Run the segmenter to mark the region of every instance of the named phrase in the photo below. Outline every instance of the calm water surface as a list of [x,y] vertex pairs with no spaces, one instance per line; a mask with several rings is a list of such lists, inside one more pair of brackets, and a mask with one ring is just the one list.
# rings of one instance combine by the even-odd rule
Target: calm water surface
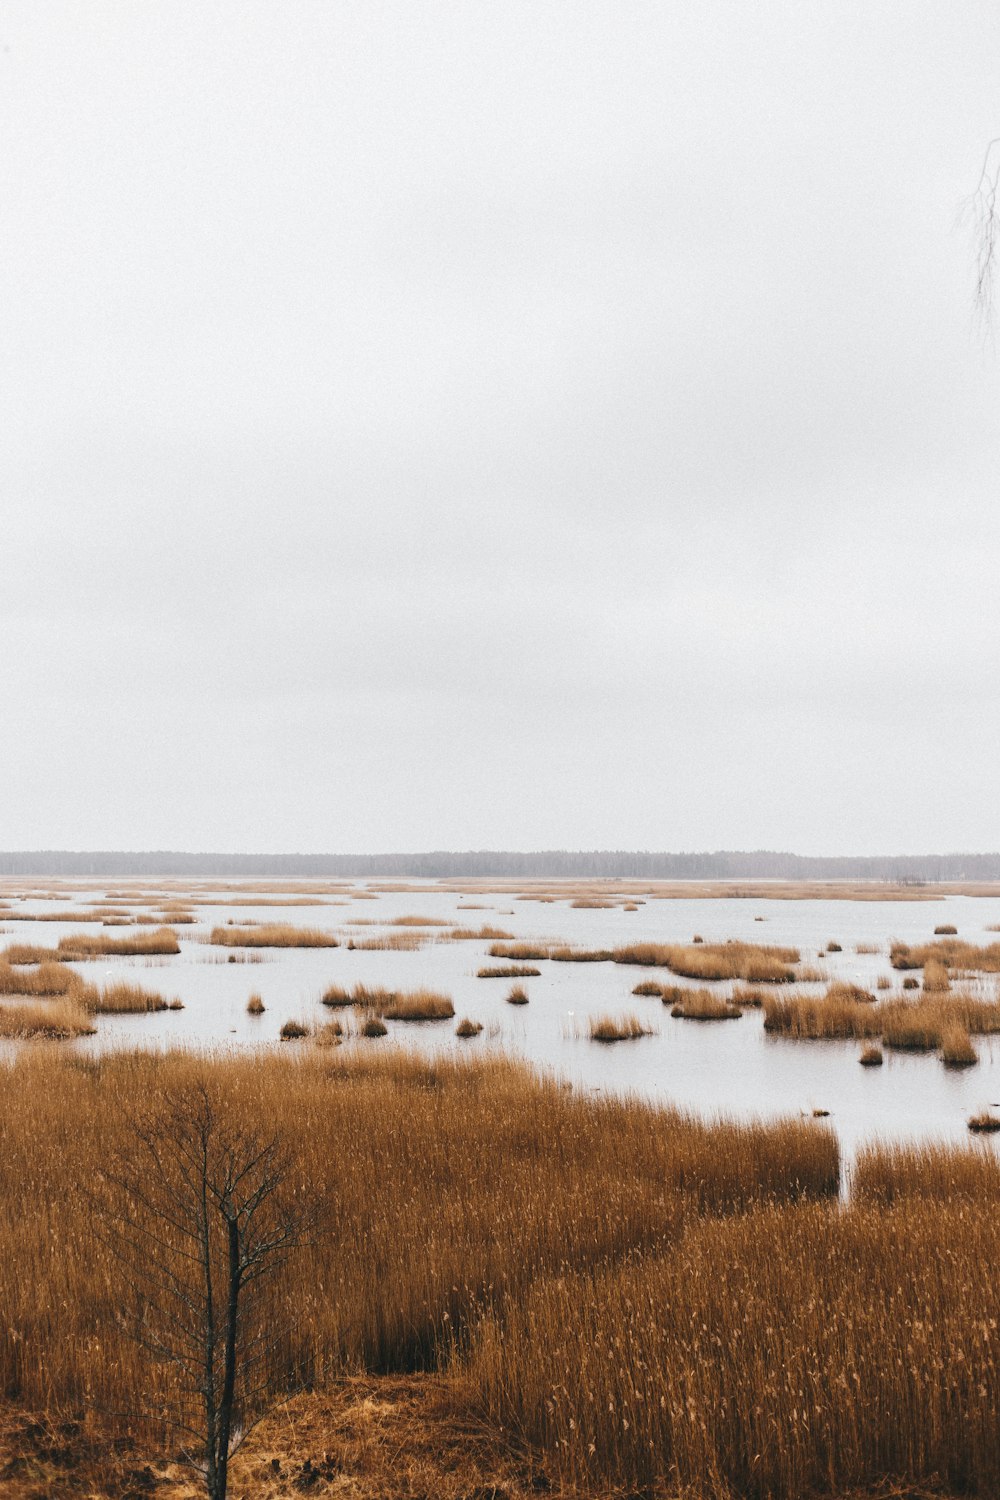
[[[400,988],[431,987],[451,994],[457,1014],[484,1023],[483,1036],[467,1042],[454,1037],[454,1023],[389,1023],[390,1036],[408,1045],[467,1054],[492,1045],[522,1056],[585,1089],[629,1091],[700,1112],[765,1117],[826,1109],[849,1158],[860,1142],[875,1137],[967,1140],[966,1117],[987,1104],[1000,1104],[1000,1038],[975,1038],[980,1065],[960,1072],[947,1071],[936,1056],[886,1053],[883,1068],[861,1069],[857,1042],[795,1042],[765,1036],[760,1011],[748,1011],[737,1021],[700,1023],[673,1019],[659,1000],[632,996],[632,987],[650,971],[609,964],[540,963],[541,977],[524,981],[531,1001],[520,1008],[505,1004],[510,981],[477,979],[476,971],[487,959],[488,941],[435,942],[433,928],[418,951],[264,950],[261,963],[227,963],[227,953],[206,943],[211,926],[233,921],[280,921],[332,930],[343,943],[386,931],[395,916],[420,915],[475,929],[487,922],[522,938],[546,938],[594,948],[642,940],[689,942],[696,932],[709,942],[734,938],[793,946],[831,978],[846,978],[873,988],[879,975],[889,975],[897,992],[902,978],[888,964],[889,941],[927,942],[937,924],[952,923],[967,941],[991,942],[988,925],[1000,923],[1000,899],[960,897],[906,902],[817,900],[649,899],[635,911],[572,908],[567,900],[547,905],[502,894],[458,895],[429,886],[361,901],[329,896],[325,905],[296,907],[193,906],[197,925],[177,927],[182,951],[176,958],[112,959],[74,966],[102,984],[126,974],[185,1003],[183,1011],[97,1019],[97,1035],[72,1044],[89,1053],[116,1046],[255,1047],[277,1045],[281,1024],[292,1017],[317,1026],[332,1018],[319,999],[328,984],[364,981]],[[656,1034],[609,1047],[589,1041],[586,1023],[594,1013],[637,1013]],[[0,912],[2,940],[50,945],[70,930],[125,935],[140,929],[13,921]],[[107,889],[75,890],[70,900],[17,902],[15,913],[90,906]],[[261,993],[267,1012],[254,1020],[245,1011],[252,991]],[[840,942],[844,951],[818,959],[830,941]],[[857,954],[857,944],[879,944],[879,954]],[[390,1043],[357,1040],[345,1045],[370,1048]],[[996,993],[992,976],[981,986],[985,995]]]

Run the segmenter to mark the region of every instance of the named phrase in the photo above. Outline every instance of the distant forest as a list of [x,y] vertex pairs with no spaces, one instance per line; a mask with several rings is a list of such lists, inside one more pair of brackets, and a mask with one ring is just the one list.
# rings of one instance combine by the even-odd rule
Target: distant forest
[[1000,880],[1000,853],[897,856],[806,856],[770,851],[679,853],[636,851],[478,851],[366,854],[239,854],[166,851],[22,851],[0,852],[0,875],[244,877],[409,877],[430,879],[444,877],[706,879],[860,879],[895,882]]

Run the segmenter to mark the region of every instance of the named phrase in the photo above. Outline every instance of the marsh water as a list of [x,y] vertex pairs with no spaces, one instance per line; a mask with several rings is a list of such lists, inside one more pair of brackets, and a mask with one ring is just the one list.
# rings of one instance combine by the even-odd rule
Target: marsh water
[[[521,1056],[583,1090],[630,1091],[707,1115],[774,1116],[826,1110],[848,1156],[870,1137],[967,1140],[967,1117],[984,1106],[1000,1104],[1000,1038],[976,1037],[979,1065],[959,1072],[947,1070],[936,1055],[886,1051],[882,1068],[861,1068],[856,1041],[804,1042],[766,1035],[760,1010],[747,1009],[739,1020],[699,1022],[673,1018],[659,999],[633,996],[634,985],[652,972],[613,963],[540,962],[541,976],[524,980],[530,1003],[515,1007],[505,1002],[511,981],[475,977],[488,958],[489,939],[454,941],[441,936],[451,928],[500,927],[517,939],[544,939],[596,949],[640,941],[689,943],[696,933],[708,943],[730,939],[792,946],[828,980],[844,978],[874,989],[879,976],[889,976],[896,995],[902,978],[889,967],[889,942],[929,942],[936,925],[951,924],[968,942],[992,942],[989,928],[1000,921],[1000,898],[951,896],[942,899],[894,901],[636,898],[638,909],[574,907],[568,898],[542,901],[482,888],[473,893],[409,884],[406,890],[366,889],[301,898],[320,904],[272,906],[272,895],[198,889],[194,924],[177,926],[180,955],[154,958],[106,958],[74,966],[92,982],[127,977],[183,1001],[183,1010],[97,1018],[95,1035],[73,1043],[45,1042],[92,1052],[112,1047],[254,1048],[281,1045],[278,1033],[289,1018],[315,1029],[332,1019],[320,998],[327,985],[362,982],[402,989],[429,987],[452,996],[456,1014],[481,1023],[484,1031],[471,1041],[455,1037],[455,1021],[389,1024],[389,1038],[375,1042],[349,1036],[345,1047],[385,1047],[396,1043],[465,1055],[492,1048]],[[0,917],[2,941],[51,945],[68,932],[102,932],[100,925],[16,920],[54,910],[86,909],[104,899],[108,886],[61,888],[56,899],[14,898]],[[342,945],[334,949],[282,948],[238,951],[238,961],[207,939],[215,925],[275,921],[330,930]],[[602,1046],[588,1037],[590,1016],[637,1014],[653,1034]],[[422,946],[410,951],[348,949],[348,945],[402,930],[416,933]],[[394,928],[394,920],[417,916],[444,922],[443,928]],[[255,1019],[245,1009],[251,992],[260,993],[266,1010]],[[990,975],[979,983],[984,996],[994,996],[997,981]],[[113,937],[150,929],[123,927],[107,929]],[[655,978],[687,984],[659,969]],[[820,994],[824,984],[802,986]]]

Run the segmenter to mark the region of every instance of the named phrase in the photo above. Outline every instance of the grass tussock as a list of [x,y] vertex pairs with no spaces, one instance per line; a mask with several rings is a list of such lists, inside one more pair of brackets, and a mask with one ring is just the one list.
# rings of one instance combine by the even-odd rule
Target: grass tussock
[[47,959],[39,963],[37,967],[31,968],[0,961],[0,995],[25,995],[37,997],[50,997],[66,995],[79,984],[79,976],[65,964]]
[[549,945],[529,942],[497,942],[492,945],[488,951],[490,957],[521,962],[534,962],[547,960],[549,956]]
[[981,946],[956,938],[947,937],[937,942],[914,946],[898,943],[891,944],[889,961],[896,970],[909,970],[925,968],[929,962],[935,961],[949,970],[956,969],[975,972],[1000,973],[1000,942]]
[[856,944],[854,950],[857,955],[878,955],[882,950],[880,944],[871,942],[862,942]]
[[878,1067],[883,1065],[884,1059],[882,1048],[871,1042],[862,1049],[859,1059],[860,1065],[864,1067]]
[[957,935],[957,927],[949,924],[942,924],[934,927],[934,936],[953,936]]
[[477,929],[467,928],[454,928],[442,935],[447,941],[494,941],[511,939],[512,934],[502,928],[488,924],[484,924]]
[[90,1015],[76,999],[64,998],[55,1000],[24,1004],[0,1004],[0,1037],[13,1040],[38,1039],[68,1039],[93,1033],[95,1029]]
[[800,960],[798,949],[767,946],[734,941],[721,944],[664,945],[642,943],[616,949],[613,955],[614,962],[636,964],[648,967],[666,967],[679,976],[696,980],[740,980],[750,983],[780,984],[794,982],[795,976],[792,966]]
[[278,1036],[283,1041],[303,1039],[309,1035],[309,1027],[305,1022],[294,1019],[290,1019],[283,1023]]
[[212,928],[209,939],[211,945],[225,947],[278,948],[335,948],[339,946],[337,938],[332,933],[316,928],[301,927],[286,923],[263,923],[252,925],[223,925]]
[[474,1021],[468,1018],[463,1018],[458,1023],[455,1030],[455,1035],[460,1038],[467,1039],[477,1036],[482,1032],[483,1027],[482,1023]]
[[967,1124],[970,1131],[977,1134],[992,1134],[1000,1132],[1000,1117],[993,1114],[988,1110],[983,1110],[969,1118]]
[[521,964],[507,964],[503,965],[484,966],[477,971],[477,978],[527,978],[540,976],[541,970],[534,966]]
[[975,1066],[979,1060],[978,1054],[973,1046],[968,1032],[960,1025],[955,1025],[942,1030],[940,1046],[942,1061],[947,1068],[960,1069]]
[[154,1013],[177,1007],[160,993],[146,990],[135,984],[125,981],[119,981],[102,988],[90,985],[82,986],[78,993],[79,1001],[90,1014],[97,1015]]
[[[671,1017],[699,1021],[738,1019],[742,1014],[740,1007],[728,1000],[723,996],[704,988],[680,991],[671,1008]],[[666,993],[663,998],[665,1004],[669,1003]]]
[[364,1021],[360,1029],[360,1035],[368,1039],[377,1039],[385,1037],[388,1033],[388,1028],[380,1017],[370,1014]]
[[453,1002],[449,996],[427,989],[418,989],[413,991],[399,993],[390,1001],[381,1007],[380,1014],[384,1019],[400,1021],[434,1021],[453,1018],[455,1013]]
[[259,1016],[265,1012],[265,1008],[264,1003],[260,994],[254,991],[249,998],[246,1009],[248,1014],[252,1016]]
[[639,983],[633,988],[631,993],[635,996],[650,998],[662,998],[664,988],[659,982],[652,980],[644,980]]
[[523,985],[513,985],[505,998],[506,1003],[517,1006],[529,1004],[529,997],[527,992]]
[[957,994],[921,996],[916,1000],[890,999],[875,1003],[851,998],[850,987],[833,985],[824,996],[767,996],[764,1003],[764,1030],[796,1039],[882,1039],[885,1046],[899,1050],[932,1051],[941,1047],[945,1036],[959,1028],[976,1036],[1000,1032],[1000,1003]]
[[603,1043],[611,1043],[639,1038],[653,1033],[653,1029],[646,1025],[634,1014],[626,1014],[621,1016],[602,1015],[591,1017],[589,1021],[589,1036],[591,1040]]
[[394,932],[380,934],[367,938],[350,938],[345,946],[350,951],[416,951],[424,945],[425,937],[422,930],[402,929]]

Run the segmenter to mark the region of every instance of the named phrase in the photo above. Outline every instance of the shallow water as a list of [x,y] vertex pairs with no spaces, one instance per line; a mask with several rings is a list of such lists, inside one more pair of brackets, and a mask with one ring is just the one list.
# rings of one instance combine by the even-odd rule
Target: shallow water
[[[927,941],[937,924],[952,923],[970,942],[992,941],[986,926],[1000,922],[1000,898],[950,897],[935,901],[879,902],[694,899],[647,900],[638,910],[572,908],[567,901],[550,904],[483,892],[471,898],[429,886],[361,901],[330,896],[328,905],[295,907],[194,906],[197,925],[177,927],[182,952],[173,958],[111,958],[73,966],[98,983],[126,975],[185,1002],[180,1012],[98,1018],[96,1036],[70,1044],[87,1053],[120,1046],[254,1047],[277,1044],[282,1022],[293,1017],[315,1026],[350,1012],[328,1012],[319,1001],[328,984],[363,981],[409,989],[427,985],[452,995],[457,1018],[467,1016],[485,1026],[480,1038],[463,1041],[454,1036],[454,1023],[388,1023],[390,1036],[410,1045],[463,1053],[494,1045],[518,1054],[587,1090],[628,1090],[702,1112],[765,1117],[826,1109],[848,1157],[870,1137],[968,1140],[966,1118],[986,1104],[1000,1104],[1000,1038],[975,1038],[980,1065],[960,1072],[948,1071],[936,1056],[886,1052],[883,1068],[860,1068],[858,1042],[797,1042],[764,1035],[761,1012],[749,1010],[739,1020],[705,1023],[673,1019],[659,1000],[632,996],[633,985],[651,973],[631,966],[541,962],[542,976],[526,981],[530,1004],[511,1008],[504,999],[512,981],[477,979],[489,941],[437,941],[433,927],[418,951],[260,950],[263,962],[229,963],[226,951],[207,944],[210,927],[232,921],[278,921],[333,930],[343,943],[377,935],[397,916],[417,914],[476,929],[485,922],[523,938],[545,938],[593,948],[640,940],[689,942],[696,932],[709,942],[734,938],[799,947],[805,962],[872,988],[881,973],[900,984],[887,959],[890,940]],[[0,912],[2,940],[52,946],[70,930],[125,935],[144,929],[13,921]],[[635,1012],[656,1034],[609,1046],[593,1043],[586,1032],[590,1015]],[[17,902],[15,912],[88,906],[108,888],[99,886],[50,901]],[[267,1011],[258,1019],[246,1015],[246,1003],[252,991],[260,992]],[[878,955],[857,954],[856,944],[880,944]],[[817,958],[833,939],[844,951]],[[387,1046],[388,1042],[351,1041],[349,1047]],[[987,978],[983,993],[994,994],[995,979]],[[662,969],[655,977],[674,983]]]

